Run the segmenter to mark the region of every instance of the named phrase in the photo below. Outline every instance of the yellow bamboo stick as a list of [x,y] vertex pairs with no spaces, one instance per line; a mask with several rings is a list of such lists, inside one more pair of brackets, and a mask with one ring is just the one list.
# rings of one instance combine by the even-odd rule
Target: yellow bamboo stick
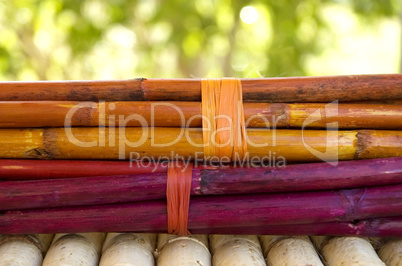
[[[202,134],[202,129],[164,128],[43,128],[39,129],[0,129],[0,158],[31,158],[54,159],[129,159],[131,154],[132,159],[164,157],[166,159],[203,159]],[[296,130],[277,130],[247,129],[248,139],[248,159],[263,159],[267,160],[273,157],[290,161],[347,160],[357,158],[402,157],[402,131],[356,130],[352,131]],[[179,157],[171,158],[172,154]],[[205,158],[211,160],[216,158]]]

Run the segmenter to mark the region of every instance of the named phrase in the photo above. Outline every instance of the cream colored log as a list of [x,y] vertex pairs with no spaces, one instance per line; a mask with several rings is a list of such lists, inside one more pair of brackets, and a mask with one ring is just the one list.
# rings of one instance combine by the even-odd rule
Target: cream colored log
[[146,234],[124,233],[108,233],[102,249],[102,255],[99,266],[151,266],[155,265],[155,262],[153,253],[155,249],[156,241],[156,234]]
[[192,235],[184,237],[180,237],[172,235],[160,234],[158,240],[158,247],[156,252],[157,256],[157,265],[160,266],[206,266],[211,266],[211,255],[208,249],[208,237],[205,235]]
[[357,237],[335,237],[331,238],[325,237],[312,237],[317,248],[321,253],[323,255],[325,264],[331,266],[346,266],[344,265],[353,266],[385,266],[385,265],[378,256],[367,238]]
[[43,259],[43,255],[48,249],[52,239],[54,235],[50,234],[37,234],[35,235],[0,235],[0,265],[9,266],[41,266]]
[[259,266],[263,266],[267,264],[265,264],[260,243],[257,236],[251,235],[210,235],[211,250],[213,255],[212,262],[214,266]]
[[43,266],[78,266],[76,265],[85,266],[97,266],[99,261],[100,254],[103,242],[105,238],[106,233],[80,233],[78,234],[57,234],[54,239],[46,256],[43,262]]
[[323,266],[323,265],[313,245],[310,240],[308,236],[285,236],[265,235],[260,237],[261,242],[263,249],[263,253],[266,258],[267,266],[281,266],[286,265],[299,266],[303,266],[307,265],[312,266]]
[[378,250],[378,254],[380,258],[384,261],[387,266],[402,266],[402,239],[394,239],[396,240],[391,240],[386,243]]
[[371,244],[376,251],[377,251],[389,240],[388,238],[374,237],[368,237],[368,239]]

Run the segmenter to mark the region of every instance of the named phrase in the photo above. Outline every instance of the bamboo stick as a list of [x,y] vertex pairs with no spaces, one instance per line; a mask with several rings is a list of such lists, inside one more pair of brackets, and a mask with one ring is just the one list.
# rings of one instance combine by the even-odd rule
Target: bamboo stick
[[16,240],[6,242],[0,245],[0,265],[16,265],[37,266],[41,266],[43,259],[42,255],[39,250],[35,245],[31,244],[19,239],[14,239]]
[[261,247],[257,236],[253,235],[239,236],[241,235],[211,235],[210,238],[211,246],[211,250],[213,255],[212,260],[212,264],[218,266],[242,265],[259,266],[265,266],[264,258],[263,256]]
[[386,265],[391,266],[400,266],[402,262],[402,239],[393,239],[388,241],[378,250],[378,254],[382,261],[384,261]]
[[[192,174],[191,195],[216,195],[265,193],[297,191],[307,191],[387,185],[402,183],[402,156],[397,158],[379,159],[341,162],[335,166],[325,163],[321,163],[294,165],[289,165],[283,168],[249,167],[222,167],[202,166],[194,167]],[[82,178],[71,178],[42,180],[8,181],[2,182],[0,189],[0,210],[14,210],[71,206],[105,204],[161,199],[166,198],[166,173],[151,173],[141,175],[105,176]],[[54,162],[45,162],[49,165]]]
[[98,176],[104,176],[125,175],[134,174],[157,173],[166,173],[167,169],[167,165],[163,164],[154,164],[156,163],[142,164],[130,163],[126,161],[115,161],[73,160],[54,160],[50,162],[42,160],[26,160],[4,159],[0,159],[0,179],[9,180],[43,179],[66,178]]
[[93,101],[111,99],[118,101],[135,100],[146,100],[141,89],[141,79],[133,79],[129,80],[115,80],[93,81],[50,81],[28,82],[0,82],[0,100],[3,101],[50,100],[56,100],[61,101],[65,100],[76,101]]
[[312,238],[315,243],[317,247],[321,252],[324,258],[326,265],[331,266],[340,266],[344,265],[359,266],[385,266],[384,262],[382,262],[371,245],[368,239],[359,237],[334,237],[329,239],[325,238],[324,240],[321,239],[313,236]]
[[[347,161],[342,161],[335,165],[324,163],[289,165],[282,167],[272,167],[267,172],[264,166],[256,167],[248,164],[243,167],[234,167],[234,169],[222,166],[200,165],[195,164],[193,168],[193,184],[200,184],[200,193],[219,193],[218,189],[224,185],[220,183],[220,179],[225,179],[225,187],[229,190],[229,184],[235,185],[245,181],[244,175],[248,176],[250,173],[254,172],[252,181],[243,185],[248,187],[253,184],[257,187],[266,187],[266,179],[276,182],[284,178],[289,178],[289,182],[275,185],[280,192],[282,187],[286,185],[287,189],[295,190],[299,183],[306,181],[302,186],[307,190],[317,190],[326,186],[319,180],[327,180],[335,188],[360,186],[359,179],[364,180],[366,186],[386,184],[398,183],[401,172],[400,166],[402,157],[391,158]],[[118,161],[68,160],[54,160],[50,162],[45,160],[0,159],[0,180],[27,180],[103,176],[110,176],[167,173],[167,164]]]
[[[153,101],[157,100],[196,101],[201,101],[201,83],[199,79],[133,79],[129,80],[107,81],[85,81],[43,82],[0,82],[0,101],[46,100],[95,101],[99,100],[114,101]],[[333,76],[249,79],[242,79],[243,99],[247,102],[328,102],[336,100],[345,101],[402,99],[401,74],[381,74],[376,75]]]
[[380,248],[386,243],[387,239],[388,238],[376,237],[368,237],[368,239],[370,243],[377,252],[379,249]]
[[375,237],[402,237],[402,217],[386,217],[384,218],[373,218],[358,220],[351,222],[330,222],[303,224],[292,224],[263,226],[252,227],[248,226],[240,227],[205,228],[194,229],[192,231],[203,234],[214,234],[218,233],[223,234],[258,234],[271,235],[275,234],[288,235],[314,235],[337,236],[355,236],[357,235]]
[[156,239],[156,234],[145,234],[123,233],[108,233],[103,246],[102,255],[100,261],[99,266],[116,266],[120,265],[131,266],[139,265],[144,266],[151,266],[155,265],[153,253],[155,249]]
[[[402,134],[398,134],[398,136],[391,140],[388,135],[387,131],[382,131],[376,130],[378,131],[368,130],[360,130],[357,134],[357,141],[356,158],[361,159],[373,158],[377,158],[382,154],[381,150],[386,150],[392,154],[399,154],[395,156],[402,156]],[[397,145],[394,144],[397,143]]]
[[[109,102],[105,103],[89,102],[71,102],[49,101],[23,102],[14,101],[10,102],[0,102],[0,128],[42,127],[85,126],[96,126],[100,125],[113,126],[132,126],[137,127],[141,126],[174,127],[202,127],[201,108],[201,102]],[[331,105],[315,103],[300,104],[264,103],[244,103],[244,110],[246,126],[252,128],[279,128],[290,127],[321,128],[334,127],[348,129],[348,128],[397,129],[402,127],[402,105],[355,104],[335,104]],[[144,120],[140,121],[135,118],[128,120],[131,115],[141,116]]]
[[[190,232],[195,229],[254,226],[254,227],[283,224],[304,224],[340,221],[349,221],[377,217],[402,216],[402,185],[388,186],[348,190],[313,192],[285,193],[261,195],[215,196],[191,198],[188,225]],[[22,233],[75,232],[84,232],[92,230],[105,231],[166,232],[167,226],[166,201],[147,201],[143,202],[105,205],[33,210],[6,211],[0,213],[0,231],[7,233]],[[15,223],[16,219],[20,223]]]
[[379,108],[382,105],[388,105],[386,104],[396,105],[400,105],[402,104],[402,100],[398,99],[388,99],[390,100],[378,101],[357,101],[349,102],[347,103],[354,104],[374,104],[378,106]]
[[202,265],[206,266],[211,265],[211,255],[208,248],[208,237],[205,235],[192,235],[183,237],[173,236],[175,235],[160,234],[158,238],[158,247],[156,252],[157,258],[157,265],[164,266],[176,265],[180,266],[193,265]]
[[260,238],[266,260],[268,266],[277,266],[286,265],[303,266],[307,265],[316,266],[323,266],[323,265],[315,249],[308,236],[290,236],[268,235],[261,235]]
[[53,236],[52,234],[40,234],[36,235],[0,235],[0,265],[17,265],[42,266],[43,256],[47,251],[52,240]]
[[97,266],[99,260],[102,244],[105,238],[105,233],[83,233],[81,234],[57,234],[54,239],[43,261],[43,266],[67,266],[69,265],[74,266],[78,265],[89,266]]
[[[216,160],[217,158],[204,158],[203,153],[201,129],[157,128],[121,128],[117,130],[113,128],[74,128],[70,129],[58,128],[48,128],[44,129],[0,129],[0,158],[71,159],[124,159],[175,160],[179,159],[188,160]],[[255,159],[261,161],[269,161],[274,165],[284,164],[288,161],[326,161],[370,158],[393,157],[402,156],[402,131],[381,131],[369,130],[349,131],[287,130],[268,130],[248,129],[248,160]]]

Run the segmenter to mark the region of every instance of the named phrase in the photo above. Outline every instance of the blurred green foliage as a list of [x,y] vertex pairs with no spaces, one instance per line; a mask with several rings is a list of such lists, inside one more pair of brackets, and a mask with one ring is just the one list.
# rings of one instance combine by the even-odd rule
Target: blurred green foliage
[[[331,36],[330,30],[321,10],[328,5],[344,5],[353,10],[368,25],[375,25],[378,19],[386,17],[397,17],[401,7],[401,0],[272,0],[258,1],[202,0],[194,1],[174,0],[170,1],[156,0],[118,0],[114,1],[96,0],[41,0],[0,0],[0,80],[53,79],[108,79],[140,77],[213,77],[229,76],[248,77],[271,76],[297,76],[306,74],[305,61],[307,56],[319,54],[334,41]],[[252,24],[244,23],[239,15],[244,6],[252,6],[258,13],[258,19]]]

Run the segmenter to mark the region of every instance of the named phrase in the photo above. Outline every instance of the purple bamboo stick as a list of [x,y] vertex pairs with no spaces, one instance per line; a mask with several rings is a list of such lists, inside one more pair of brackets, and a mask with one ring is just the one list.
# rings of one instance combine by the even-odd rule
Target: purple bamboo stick
[[[191,195],[216,195],[266,193],[296,191],[306,191],[386,185],[402,183],[402,157],[396,158],[341,162],[336,166],[325,163],[290,165],[285,168],[226,168],[198,167],[193,169]],[[0,210],[19,210],[26,209],[92,205],[164,199],[166,192],[166,173],[129,175],[119,176],[102,176],[96,177],[16,181],[6,181],[1,183],[0,190]]]
[[[188,224],[190,230],[212,229],[242,227],[262,227],[274,225],[295,224],[305,224],[355,220],[379,217],[402,216],[402,185],[375,187],[370,188],[334,191],[287,193],[260,195],[216,196],[195,197],[191,199]],[[0,212],[0,232],[6,234],[76,232],[101,231],[122,231],[153,232],[166,231],[167,224],[166,201],[147,201],[144,202],[51,209],[12,211]]]
[[300,224],[274,225],[254,227],[240,227],[210,228],[196,229],[192,230],[192,233],[201,234],[255,234],[278,235],[317,235],[340,236],[350,236],[357,235],[371,237],[402,237],[402,219],[401,215],[396,217],[375,218],[369,219],[365,219],[352,222],[332,222],[322,223]]

